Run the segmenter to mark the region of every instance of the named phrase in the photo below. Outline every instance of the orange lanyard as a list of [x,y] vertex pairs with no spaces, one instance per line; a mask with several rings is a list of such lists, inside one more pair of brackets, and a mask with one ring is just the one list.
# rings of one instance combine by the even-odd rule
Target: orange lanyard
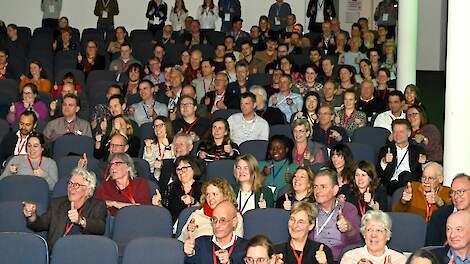
[[[68,223],[67,222],[65,231],[64,236],[67,236],[71,230],[74,224],[75,223]],[[82,208],[80,208],[79,212],[78,210],[79,215],[81,215],[83,210],[83,205]]]
[[[213,242],[212,248],[213,262],[215,264],[217,264],[217,259],[215,247]],[[230,248],[228,253],[229,257],[231,256],[232,252],[237,241],[235,237],[235,239],[234,242]]]
[[297,262],[297,264],[301,264],[302,263],[303,255],[303,250],[300,255],[298,255],[292,244],[292,240],[290,243],[290,245],[292,250]]
[[432,204],[427,203],[426,210],[426,222],[428,223],[432,215],[433,211]]

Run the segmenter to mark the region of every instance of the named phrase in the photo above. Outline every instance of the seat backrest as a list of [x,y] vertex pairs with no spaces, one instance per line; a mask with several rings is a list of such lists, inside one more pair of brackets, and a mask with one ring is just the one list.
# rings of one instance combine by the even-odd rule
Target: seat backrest
[[31,264],[29,263],[42,264],[48,264],[48,247],[46,241],[41,237],[39,235],[26,233],[14,232],[6,232],[4,233],[0,233],[0,263]]
[[424,246],[425,239],[426,233],[426,223],[424,219],[420,215],[409,213],[404,213],[392,212],[388,213],[392,220],[393,227],[392,230],[396,230],[392,233],[392,237],[389,243],[389,247],[404,252],[413,252],[418,249]]
[[70,176],[66,177],[59,178],[58,182],[55,184],[51,197],[52,198],[56,198],[64,196],[68,195],[67,194],[68,181],[70,180]]
[[213,161],[208,163],[206,167],[206,173],[204,179],[207,180],[217,177],[221,177],[225,179],[230,184],[233,186],[237,185],[235,177],[233,176],[234,160],[228,159],[224,160],[219,160]]
[[393,206],[400,201],[404,190],[404,187],[401,187],[394,191],[393,195],[392,193],[392,198],[390,202],[390,207],[389,205],[390,210],[393,210]]
[[26,221],[23,212],[23,207],[21,201],[12,201],[8,202],[0,202],[0,232],[19,232],[32,233],[32,231],[26,227]]
[[171,238],[150,237],[152,238],[139,238],[132,241],[126,247],[123,258],[122,264],[133,264],[137,263],[142,264],[152,264],[156,263],[175,264],[183,264],[184,262],[183,244],[178,240]]
[[[78,161],[80,160],[81,156],[66,156],[62,157],[57,160],[58,174],[59,179],[63,178],[67,178],[70,177],[70,174],[74,168],[78,166]],[[99,161],[92,156],[87,156],[87,164],[88,162],[87,168],[92,171],[96,173],[97,175],[100,168],[99,167]]]
[[166,208],[153,206],[154,205],[141,205],[137,206],[130,206],[122,208],[119,210],[115,218],[113,234],[112,239],[119,245],[121,255],[123,253],[122,249],[126,246],[125,245],[133,239],[143,237],[150,237],[154,236],[159,237],[166,237],[170,238],[172,234],[172,219],[170,213]]
[[274,244],[284,243],[284,242],[289,240],[289,234],[287,226],[288,221],[289,217],[289,212],[283,209],[275,208],[267,208],[263,209],[256,209],[248,211],[243,215],[244,232],[244,236],[247,240],[259,234],[267,235]]
[[115,81],[116,77],[116,75],[112,72],[108,70],[93,70],[88,74],[87,81],[87,86],[88,86],[92,83],[98,81]]
[[249,75],[249,81],[254,85],[267,86],[272,84],[272,78],[269,74],[259,73],[257,74],[255,74]]
[[267,157],[266,156],[268,145],[268,141],[264,140],[249,140],[251,141],[246,141],[240,144],[240,150],[241,154],[251,154],[258,160],[263,160]]
[[135,29],[130,32],[130,41],[131,43],[144,42],[144,41],[151,42],[153,39],[152,32],[149,31],[145,29]]
[[7,121],[3,119],[0,119],[0,141],[1,143],[5,135],[9,133],[10,129],[10,127]]
[[282,135],[286,136],[292,140],[294,139],[293,136],[291,126],[287,124],[283,125],[276,125],[270,126],[269,135],[269,137],[271,137],[275,135]]
[[379,127],[369,127],[365,126],[355,130],[350,140],[355,143],[359,143],[371,145],[374,149],[374,153],[378,155],[378,152],[382,146],[386,145],[388,137],[391,132],[386,129]]
[[94,146],[94,142],[92,138],[87,136],[73,135],[63,135],[55,140],[53,143],[53,157],[55,161],[62,157],[69,156],[69,154],[78,155],[83,155],[83,153],[86,153],[88,157],[93,157]]
[[211,117],[211,120],[213,120],[217,118],[221,118],[228,119],[231,115],[236,113],[240,113],[240,110],[236,109],[225,109],[221,110],[218,110],[213,113]]
[[49,188],[47,183],[43,178],[35,176],[25,175],[14,175],[3,178],[0,182],[0,202],[13,201],[29,201],[37,204],[38,207],[43,210],[46,210],[48,205],[48,200]]
[[54,245],[51,256],[51,264],[72,264],[76,263],[99,264],[118,264],[118,249],[116,243],[110,239],[103,236],[85,235],[74,235],[72,236],[66,236],[58,239]]
[[179,237],[181,234],[183,226],[185,225],[188,219],[193,212],[199,209],[200,209],[200,207],[194,206],[183,209],[178,216],[176,231],[175,233],[175,237]]
[[137,175],[146,179],[150,179],[149,180],[153,178],[150,172],[150,167],[149,163],[145,160],[141,158],[133,158],[134,164],[137,171]]
[[349,142],[345,144],[350,148],[350,149],[353,155],[353,159],[357,162],[363,160],[368,160],[375,164],[376,160],[376,156],[373,147],[367,144]]

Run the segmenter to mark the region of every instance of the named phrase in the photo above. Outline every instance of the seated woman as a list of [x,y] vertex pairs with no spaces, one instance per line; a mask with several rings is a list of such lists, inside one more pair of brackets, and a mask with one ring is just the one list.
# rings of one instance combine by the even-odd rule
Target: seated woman
[[[107,150],[108,145],[102,142],[108,142],[114,134],[118,133],[126,137],[129,147],[126,152],[128,154],[132,157],[138,157],[139,152],[140,148],[140,139],[134,134],[134,130],[131,121],[126,117],[122,115],[118,115],[113,118],[112,123],[112,127],[110,131],[109,135],[101,133],[97,133],[95,136],[95,145],[94,154],[95,158],[107,160],[107,155],[109,154]],[[107,130],[105,126],[103,130]]]
[[104,70],[106,61],[104,56],[99,54],[98,51],[98,45],[96,41],[94,40],[88,40],[87,43],[85,51],[85,56],[83,56],[79,53],[77,57],[77,69],[83,71],[85,76],[86,78],[90,72],[94,70]]
[[343,192],[346,198],[346,201],[356,206],[360,217],[362,217],[368,210],[377,210],[388,211],[387,193],[385,188],[380,184],[380,180],[377,175],[374,164],[367,160],[363,160],[358,163],[355,173],[354,180],[349,184],[348,188],[343,188]]
[[109,43],[107,49],[107,51],[110,55],[111,60],[113,60],[119,57],[120,56],[121,44],[125,42],[129,42],[129,38],[128,33],[125,27],[121,26],[115,27],[114,34],[112,38],[112,39]]
[[0,177],[0,180],[7,176],[14,175],[34,175],[45,179],[49,186],[49,190],[52,191],[58,179],[58,169],[56,163],[53,159],[43,156],[43,153],[46,147],[44,136],[40,133],[36,132],[32,132],[29,136],[26,142],[26,149],[27,155],[23,155],[13,156],[7,163],[3,172]]
[[263,168],[262,173],[265,178],[263,185],[269,187],[273,193],[275,198],[279,189],[285,186],[287,182],[289,182],[292,174],[296,169],[298,165],[294,162],[292,162],[292,141],[287,137],[283,135],[274,135],[269,139],[267,156],[265,161],[259,161],[259,167]]
[[152,173],[156,167],[160,168],[157,163],[161,163],[163,159],[171,159],[175,157],[173,150],[173,145],[169,142],[173,142],[173,130],[171,120],[167,117],[161,116],[157,116],[153,122],[153,128],[155,139],[144,139],[145,144],[143,158],[145,160],[149,163],[151,171]]
[[362,59],[359,64],[360,72],[354,76],[357,84],[361,84],[363,80],[368,80],[372,82],[374,87],[377,85],[377,80],[376,80],[371,61],[368,59]]
[[37,116],[39,121],[46,121],[48,117],[48,109],[44,102],[40,101],[38,90],[36,85],[32,83],[27,83],[21,90],[19,96],[21,100],[12,104],[6,117],[7,120],[12,128],[16,122],[19,121],[19,118],[22,113],[27,110],[32,110]]
[[356,103],[357,99],[356,90],[352,89],[346,89],[344,93],[343,102],[343,107],[336,113],[334,121],[334,125],[344,128],[348,134],[351,138],[355,130],[366,125],[367,117],[365,113],[356,109]]
[[278,255],[278,259],[284,261],[281,263],[302,263],[325,264],[334,264],[332,252],[329,247],[312,240],[308,239],[308,233],[314,229],[318,212],[316,208],[311,203],[302,201],[294,204],[291,209],[288,224],[288,229],[290,237],[290,241],[276,245],[274,248],[275,254]]
[[425,110],[420,106],[413,105],[415,106],[410,106],[406,112],[407,114],[407,119],[410,121],[412,129],[411,137],[414,142],[423,146],[426,152],[428,161],[435,161],[441,163],[443,160],[443,145],[441,141],[441,135],[439,131],[435,125],[429,124]]
[[313,186],[314,174],[309,167],[301,166],[296,169],[296,170],[292,179],[290,183],[290,191],[281,196],[277,199],[276,206],[278,208],[283,208],[286,210],[291,210],[292,206],[299,201],[303,201],[312,203],[316,202],[313,196]]
[[[213,210],[220,202],[227,201],[236,205],[236,198],[232,188],[226,180],[220,177],[216,177],[204,182],[202,187],[200,203],[203,207],[201,209],[197,210],[190,215],[187,221],[183,226],[181,234],[177,239],[184,242],[189,238],[189,232],[193,232],[193,238],[195,239],[201,236],[207,235],[212,236],[213,232],[211,220]],[[238,237],[243,237],[243,219],[240,213],[237,213],[238,223],[235,232]]]
[[[172,215],[173,223],[177,220],[179,215],[184,209],[198,204],[201,196],[201,189],[202,185],[199,179],[201,175],[200,165],[198,163],[196,159],[188,155],[186,156],[178,157],[175,162],[175,173],[178,179],[170,183],[162,196],[162,205],[168,209]],[[153,204],[158,204],[158,202],[153,202]]]
[[304,72],[305,76],[305,81],[300,83],[297,83],[293,89],[293,91],[302,95],[306,95],[306,93],[311,92],[319,92],[323,89],[323,85],[319,82],[317,80],[317,70],[315,66],[311,65],[307,65]]
[[355,163],[353,159],[353,155],[349,147],[343,143],[339,143],[332,147],[330,153],[330,157],[329,168],[333,170],[337,173],[338,177],[338,184],[341,189],[340,192],[341,194],[343,189],[347,187],[347,186],[344,187],[342,186],[352,182],[355,172]]
[[245,263],[250,264],[255,264],[262,263],[273,264],[280,263],[275,261],[277,256],[274,254],[274,250],[273,245],[269,238],[264,235],[257,235],[249,240],[246,249],[246,253],[244,259]]
[[206,162],[211,162],[216,160],[227,159],[233,159],[240,154],[239,146],[230,139],[230,128],[228,123],[226,119],[222,118],[217,118],[212,121],[211,128],[211,132],[212,131],[207,140],[202,142],[198,147],[197,156],[202,160]]
[[312,130],[309,123],[306,119],[297,119],[292,124],[294,139],[294,147],[292,153],[294,162],[299,166],[303,165],[308,166],[316,164],[322,164],[326,162],[327,158],[327,152],[325,147],[323,144],[310,140],[310,135],[312,134]]
[[30,63],[29,68],[29,72],[27,76],[22,75],[20,78],[20,83],[19,85],[20,91],[26,84],[31,83],[35,84],[39,92],[49,93],[50,92],[52,87],[51,82],[51,81],[47,79],[47,75],[45,70],[42,65],[41,62],[35,60]]
[[419,94],[420,94],[419,90],[417,86],[412,84],[408,84],[410,85],[407,85],[404,92],[405,98],[405,106],[404,110],[406,111],[409,107],[414,106],[422,106],[422,104],[421,99]]
[[337,95],[340,95],[344,93],[346,89],[358,90],[359,86],[356,82],[355,76],[356,72],[354,66],[343,64],[344,65],[339,65],[338,70],[339,87],[337,91],[336,92]]
[[272,192],[268,187],[262,186],[263,177],[258,166],[258,162],[254,156],[250,154],[247,154],[236,157],[234,165],[234,175],[238,184],[234,190],[237,196],[238,211],[242,214],[250,210],[260,208],[270,208],[274,207],[274,200]]
[[66,83],[72,83],[75,87],[76,92],[79,93],[81,92],[81,85],[78,83],[77,82],[73,73],[71,72],[66,72],[63,77],[62,82],[58,85],[54,85],[54,87],[52,91],[51,90],[52,97],[53,99],[57,99],[58,95],[62,93],[63,85]]
[[110,160],[109,164],[110,168],[109,172],[110,178],[104,181],[97,189],[95,197],[100,200],[105,200],[109,213],[113,216],[115,216],[118,210],[124,207],[134,205],[147,205],[151,204],[151,201],[148,184],[145,178],[137,177],[133,159],[127,153],[115,153],[110,156]]
[[[303,101],[304,103],[301,111],[292,116],[292,120],[291,122],[300,118],[308,119],[307,120],[312,128],[315,123],[318,123],[318,111],[320,107],[320,95],[316,92],[310,91],[304,94]],[[313,132],[310,132],[310,137],[312,133]]]
[[292,76],[292,80],[294,84],[301,83],[305,81],[304,77],[300,72],[294,71],[294,65],[293,61],[290,57],[286,56],[282,56],[284,57],[279,58],[279,62],[280,68],[283,72],[285,74]]
[[340,264],[362,263],[366,264],[370,263],[375,264],[381,264],[385,262],[392,264],[401,264],[406,262],[406,256],[394,250],[388,248],[386,245],[390,239],[392,234],[392,220],[387,214],[379,210],[370,210],[362,217],[360,230],[366,245],[362,247],[351,250],[345,253],[341,260]]
[[412,255],[408,257],[406,264],[439,264],[439,261],[437,257],[430,251],[422,248],[423,249],[419,249],[412,254]]

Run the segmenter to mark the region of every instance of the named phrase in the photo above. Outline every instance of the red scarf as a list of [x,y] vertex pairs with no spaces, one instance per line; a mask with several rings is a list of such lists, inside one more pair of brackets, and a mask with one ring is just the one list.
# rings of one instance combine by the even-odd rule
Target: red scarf
[[211,217],[212,217],[213,213],[213,208],[212,210],[206,201],[203,205],[203,211],[206,216]]

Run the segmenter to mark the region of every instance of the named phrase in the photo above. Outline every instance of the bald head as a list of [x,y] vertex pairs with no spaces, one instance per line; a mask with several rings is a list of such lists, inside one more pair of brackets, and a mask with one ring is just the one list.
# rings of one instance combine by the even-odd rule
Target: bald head
[[223,201],[218,204],[213,210],[212,223],[212,227],[214,235],[219,241],[225,241],[230,240],[238,224],[237,211],[234,205],[227,201]]
[[221,202],[214,208],[213,213],[214,217],[215,216],[217,212],[217,216],[220,212],[220,215],[227,216],[230,218],[234,216],[236,216],[237,211],[236,207],[230,202],[228,201],[224,201],[222,202]]
[[460,256],[466,259],[466,255],[470,248],[470,212],[462,210],[453,213],[448,217],[447,221],[446,230],[447,240],[450,247],[460,255],[459,253],[463,253],[464,256]]

